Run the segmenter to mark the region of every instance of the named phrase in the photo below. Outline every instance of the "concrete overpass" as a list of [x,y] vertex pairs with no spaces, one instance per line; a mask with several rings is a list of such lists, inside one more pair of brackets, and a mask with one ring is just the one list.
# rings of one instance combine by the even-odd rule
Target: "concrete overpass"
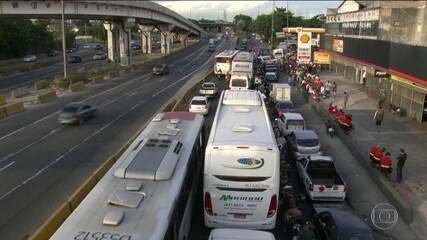
[[[182,45],[186,47],[188,35],[195,35],[200,37],[204,34],[204,30],[187,19],[173,11],[156,3],[149,1],[101,1],[79,0],[64,0],[65,15],[67,19],[80,19],[103,20],[108,39],[108,55],[110,60],[114,62],[119,62],[123,65],[129,65],[131,62],[131,51],[130,47],[131,33],[131,28],[137,24],[142,40],[143,53],[151,53],[151,33],[154,28],[158,29],[161,34],[161,52],[165,54],[170,52],[170,47],[172,40],[174,34],[178,34]],[[42,18],[53,19],[61,17],[62,8],[61,1],[57,0],[52,0],[24,1],[0,1],[0,18],[21,18],[38,19]]]
[[230,29],[233,25],[233,23],[231,22],[227,22],[220,20],[213,22],[200,22],[199,24],[203,29],[204,30],[208,32],[224,32],[224,30],[226,27],[230,27]]

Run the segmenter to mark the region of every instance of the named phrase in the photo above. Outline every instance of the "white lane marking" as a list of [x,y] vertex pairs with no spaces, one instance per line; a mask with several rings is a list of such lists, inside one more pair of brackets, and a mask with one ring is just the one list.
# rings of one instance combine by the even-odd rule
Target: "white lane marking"
[[13,162],[11,162],[0,169],[0,172],[6,170],[6,169],[16,163],[15,162],[14,160]]
[[52,130],[47,134],[33,142],[20,149],[19,150],[9,154],[4,157],[0,159],[0,163],[1,163],[18,154],[22,152],[40,142],[57,132],[58,132],[65,127],[63,126],[56,128]]
[[[24,126],[9,133],[1,137],[0,136],[0,141],[1,141],[7,138],[20,132],[29,127],[39,123],[56,115],[60,113],[60,111],[56,111],[36,121]],[[112,88],[103,91],[97,94],[91,96],[80,101],[85,102],[91,99],[115,90],[120,87],[134,82],[140,80],[145,78],[151,75],[151,72],[150,74],[146,74],[142,76],[120,84]]]
[[0,197],[0,200],[2,200],[17,190],[21,187],[29,182],[34,179],[42,173],[65,157],[65,156],[73,151],[83,144],[85,143],[98,134],[116,122],[135,109],[146,102],[146,100],[142,100],[142,101],[138,103],[133,106],[128,110],[119,115],[119,116],[103,126],[103,127],[99,129],[86,138],[78,144],[69,149],[54,160],[39,170],[33,175],[26,179],[21,183],[16,186],[4,194]]

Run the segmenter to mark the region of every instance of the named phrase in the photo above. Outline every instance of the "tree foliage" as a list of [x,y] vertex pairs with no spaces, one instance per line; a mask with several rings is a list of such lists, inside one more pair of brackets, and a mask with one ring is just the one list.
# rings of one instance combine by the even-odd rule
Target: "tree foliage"
[[235,31],[246,31],[250,30],[250,27],[253,21],[253,20],[250,16],[242,14],[238,14],[240,15],[235,15],[233,20],[233,24],[235,27]]

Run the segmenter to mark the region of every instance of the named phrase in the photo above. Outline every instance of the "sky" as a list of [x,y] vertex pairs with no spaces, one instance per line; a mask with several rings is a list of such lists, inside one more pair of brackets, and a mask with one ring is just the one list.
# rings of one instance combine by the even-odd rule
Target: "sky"
[[[234,15],[241,14],[249,15],[254,18],[259,14],[266,14],[271,13],[273,5],[273,1],[155,1],[158,3],[173,10],[182,15],[188,18],[198,19],[202,18],[216,20],[217,19],[224,19],[224,8],[226,11],[227,20],[232,22]],[[326,13],[326,8],[335,8],[343,1],[290,1],[288,3],[290,11],[294,12],[298,16],[303,16],[309,18],[318,14]],[[275,7],[286,7],[287,1],[274,1]]]

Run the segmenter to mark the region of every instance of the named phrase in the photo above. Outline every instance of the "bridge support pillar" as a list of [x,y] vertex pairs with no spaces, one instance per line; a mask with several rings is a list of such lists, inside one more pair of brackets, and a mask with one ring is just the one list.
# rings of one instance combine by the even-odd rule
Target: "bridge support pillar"
[[122,21],[121,27],[119,28],[120,56],[120,64],[123,66],[127,66],[131,64],[132,56],[130,44],[131,38],[131,28],[135,23],[135,19],[133,18],[127,18]]
[[140,34],[141,32],[142,48],[142,52],[147,54],[151,54],[152,52],[151,33],[154,27],[153,26],[149,26],[143,25],[138,24],[139,30]]
[[171,30],[174,28],[174,25],[162,25],[157,28],[160,30],[161,44],[161,53],[164,54],[169,54],[173,38]]
[[189,33],[179,33],[179,39],[182,47],[187,47],[188,45],[188,39]]
[[119,62],[119,57],[118,59],[119,53],[119,47],[118,43],[119,43],[118,35],[118,31],[120,27],[118,23],[112,22],[105,22],[104,25],[105,30],[106,28],[107,34],[107,43],[108,59],[112,62]]

